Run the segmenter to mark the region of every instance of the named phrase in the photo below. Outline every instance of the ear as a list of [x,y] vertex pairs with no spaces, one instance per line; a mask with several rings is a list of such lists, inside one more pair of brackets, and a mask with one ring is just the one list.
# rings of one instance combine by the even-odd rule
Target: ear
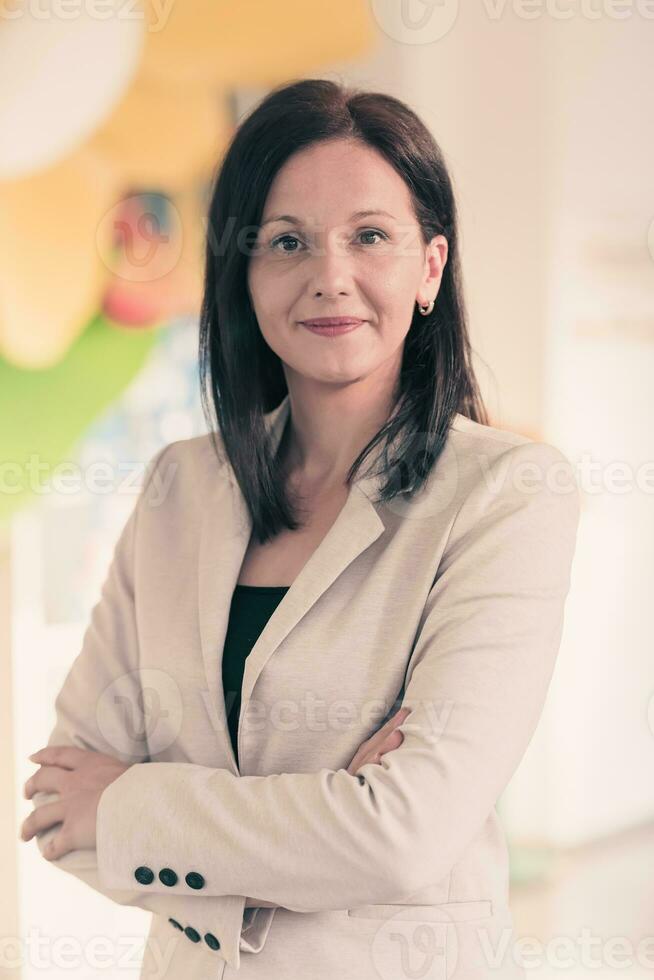
[[416,298],[419,305],[425,305],[437,296],[448,254],[448,243],[445,235],[435,235],[427,245],[425,251],[424,269],[419,291]]

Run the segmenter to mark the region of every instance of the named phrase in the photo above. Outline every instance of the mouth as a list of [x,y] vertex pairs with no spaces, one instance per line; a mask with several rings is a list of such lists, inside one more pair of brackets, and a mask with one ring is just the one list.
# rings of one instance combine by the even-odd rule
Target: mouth
[[352,331],[367,321],[359,318],[344,316],[334,317],[314,318],[307,320],[299,321],[301,325],[315,333],[322,334],[328,336],[333,336]]
[[338,316],[307,319],[299,322],[308,326],[336,326],[350,324],[358,324],[364,322],[362,318],[342,315],[344,316]]

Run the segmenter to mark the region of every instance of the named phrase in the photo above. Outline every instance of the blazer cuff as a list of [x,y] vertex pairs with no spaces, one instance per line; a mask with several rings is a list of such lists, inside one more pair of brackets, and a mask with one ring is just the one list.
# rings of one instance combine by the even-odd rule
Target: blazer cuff
[[[203,947],[206,952],[212,951],[214,956],[221,957],[234,969],[239,969],[241,951],[250,951],[249,944],[242,931],[245,925],[247,936],[247,926],[244,922],[245,896],[229,896],[218,897],[209,905],[201,899],[187,898],[187,921],[171,923],[171,929],[181,927],[188,938],[189,946]],[[265,939],[265,933],[260,943],[260,949]]]
[[[245,908],[246,897],[237,895],[207,896],[205,902],[202,890],[188,886],[186,878],[186,869],[173,869],[174,855],[162,856],[157,867],[151,859],[132,858],[133,867],[125,868],[125,841],[121,834],[118,808],[125,804],[119,793],[111,794],[104,791],[98,806],[96,826],[96,845],[97,871],[100,883],[108,890],[128,889],[134,894],[164,899],[167,892],[173,897],[186,899],[186,921],[179,922],[179,913],[171,901],[171,928],[183,929],[189,942],[213,951],[234,969],[240,968],[240,951],[256,953],[262,949],[270,928],[275,908],[261,907]],[[170,873],[175,870],[176,879]]]
[[255,953],[260,952],[266,940],[276,909],[268,907],[251,907],[244,909],[243,924],[240,941],[240,950]]

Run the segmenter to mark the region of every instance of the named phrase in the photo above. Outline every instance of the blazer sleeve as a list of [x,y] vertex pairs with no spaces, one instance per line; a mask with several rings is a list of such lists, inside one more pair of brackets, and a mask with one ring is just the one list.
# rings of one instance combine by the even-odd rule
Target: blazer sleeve
[[[580,495],[571,464],[553,445],[532,442],[513,446],[491,461],[467,492],[456,513],[408,661],[403,703],[412,711],[401,725],[403,744],[383,756],[380,764],[365,763],[356,774],[324,767],[315,772],[235,777],[229,770],[161,762],[134,765],[104,790],[99,803],[97,844],[100,876],[109,888],[133,885],[135,867],[149,861],[203,869],[208,894],[219,895],[242,892],[302,913],[402,901],[446,876],[485,822],[523,756],[540,716],[559,649],[580,511]],[[143,893],[163,892],[166,887],[157,881],[141,887]]]
[[[48,746],[67,745],[108,754],[132,764],[147,762],[148,758],[147,731],[125,715],[125,706],[142,704],[138,671],[139,659],[132,572],[134,535],[144,491],[167,450],[168,446],[153,456],[138,499],[118,539],[100,597],[93,609],[80,651],[73,663],[55,700],[55,725],[48,739]],[[218,938],[222,955],[229,964],[238,968],[240,950],[259,953],[269,930],[274,909],[245,907],[246,896],[227,892],[211,895],[187,889],[186,894],[148,891],[136,887],[133,876],[117,885],[103,883],[98,873],[97,850],[73,850],[49,863],[74,876],[118,904],[136,906],[194,928],[203,936],[209,932]],[[45,846],[62,828],[58,824],[37,835],[38,850],[45,857]],[[55,801],[59,794],[39,791],[31,798],[35,807]],[[120,696],[107,696],[117,681],[120,686]]]

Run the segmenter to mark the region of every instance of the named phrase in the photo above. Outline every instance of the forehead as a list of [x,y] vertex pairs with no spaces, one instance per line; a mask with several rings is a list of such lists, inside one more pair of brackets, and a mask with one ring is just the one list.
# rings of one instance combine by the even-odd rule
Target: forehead
[[408,220],[414,216],[409,190],[404,180],[384,157],[373,148],[355,141],[334,140],[313,145],[294,154],[278,172],[271,186],[266,202],[262,220],[279,213],[291,213],[301,218],[318,219],[328,213],[346,220],[354,211],[364,209],[384,209],[400,219]]

